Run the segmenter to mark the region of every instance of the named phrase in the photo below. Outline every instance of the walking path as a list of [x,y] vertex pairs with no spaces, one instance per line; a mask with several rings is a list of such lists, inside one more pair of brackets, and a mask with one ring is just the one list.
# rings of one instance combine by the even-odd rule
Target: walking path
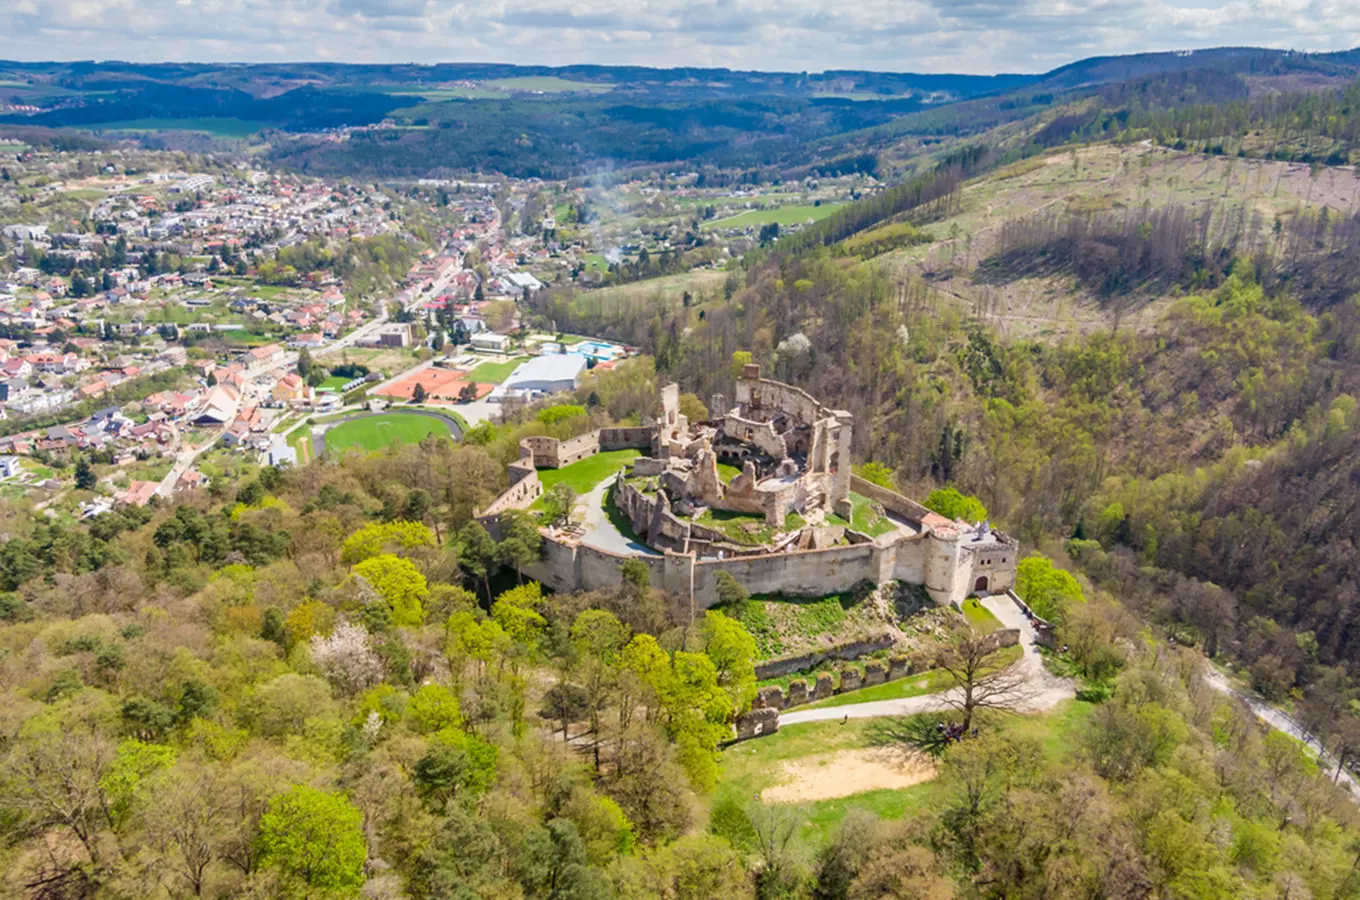
[[[1000,620],[1004,627],[1019,629],[1023,655],[1018,664],[1029,685],[1029,691],[1017,708],[1020,712],[1044,712],[1075,696],[1071,682],[1053,675],[1046,670],[1036,648],[1037,635],[1025,616],[1007,594],[982,598],[982,605]],[[919,696],[781,713],[779,719],[780,726],[809,722],[848,718],[862,718],[911,715],[957,708],[950,703],[960,696],[959,688],[943,692]]]
[[617,478],[617,474],[607,478],[579,500],[584,509],[584,533],[580,543],[620,555],[652,554],[656,556],[656,551],[639,542],[629,539],[610,521],[604,506],[607,493]]

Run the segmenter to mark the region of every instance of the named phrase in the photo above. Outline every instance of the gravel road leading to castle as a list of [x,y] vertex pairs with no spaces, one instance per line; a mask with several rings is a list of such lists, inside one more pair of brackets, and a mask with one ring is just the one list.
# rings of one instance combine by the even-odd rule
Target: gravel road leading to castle
[[606,494],[619,476],[615,475],[606,479],[582,497],[580,502],[584,508],[584,522],[585,532],[580,543],[612,553],[622,555],[644,554],[657,555],[655,550],[624,536],[609,519],[604,507]]

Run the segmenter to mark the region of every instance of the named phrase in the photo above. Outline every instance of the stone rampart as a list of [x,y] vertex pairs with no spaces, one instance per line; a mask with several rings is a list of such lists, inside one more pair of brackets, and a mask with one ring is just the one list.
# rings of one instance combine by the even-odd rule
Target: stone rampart
[[498,519],[501,513],[514,509],[524,509],[533,503],[543,492],[542,485],[536,471],[531,469],[526,472],[488,506],[477,514],[477,519],[486,525],[486,519]]
[[777,710],[766,708],[752,710],[737,717],[734,724],[735,730],[735,741],[742,741],[775,733],[778,731],[778,715]]
[[854,660],[871,653],[891,648],[895,643],[894,637],[887,633],[870,638],[839,644],[832,647],[795,656],[771,660],[756,665],[755,670],[757,679],[762,680],[777,678],[796,672],[809,670],[828,660]]
[[793,679],[786,688],[776,684],[760,688],[753,703],[753,710],[783,710],[871,686],[901,679],[931,669],[930,663],[918,665],[906,657],[894,657],[886,661],[877,659],[866,660],[863,670],[855,666],[845,666],[835,675],[825,671],[816,674],[813,684],[809,685],[805,679]]

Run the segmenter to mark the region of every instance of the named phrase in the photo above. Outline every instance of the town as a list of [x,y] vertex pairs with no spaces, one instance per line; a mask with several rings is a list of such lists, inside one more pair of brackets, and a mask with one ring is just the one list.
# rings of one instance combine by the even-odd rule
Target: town
[[603,193],[587,187],[537,182],[426,180],[400,185],[335,182],[258,169],[240,160],[129,148],[89,152],[45,150],[10,142],[0,151],[0,462],[0,490],[21,491],[45,505],[83,493],[71,514],[88,519],[121,503],[137,504],[208,484],[242,458],[264,465],[295,465],[346,445],[335,425],[397,405],[452,434],[497,416],[502,404],[572,389],[586,369],[613,367],[632,352],[628,345],[528,327],[525,303],[548,285],[590,287],[674,273],[695,291],[719,291],[727,260],[778,233],[783,203],[805,198],[808,223],[833,210],[855,180],[772,191],[642,183]]

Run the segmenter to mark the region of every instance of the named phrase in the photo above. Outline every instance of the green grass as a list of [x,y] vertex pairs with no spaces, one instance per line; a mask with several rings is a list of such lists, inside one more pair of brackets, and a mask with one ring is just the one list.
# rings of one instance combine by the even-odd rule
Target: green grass
[[636,448],[612,451],[605,451],[558,469],[539,469],[538,474],[545,494],[556,484],[565,483],[578,494],[585,494],[642,454]]
[[490,80],[482,83],[483,89],[517,91],[528,91],[546,93],[566,93],[570,92],[593,93],[606,93],[613,89],[613,85],[573,81],[554,76],[525,76]]
[[963,614],[973,629],[983,633],[988,633],[998,630],[1003,627],[1001,622],[975,598],[967,598],[962,605]]
[[901,699],[937,693],[948,688],[952,682],[951,677],[939,670],[930,670],[923,673],[834,696],[796,709],[826,708],[837,707],[875,701]]
[[371,451],[378,450],[396,443],[417,443],[430,434],[451,436],[451,432],[446,422],[429,416],[403,413],[385,413],[352,420],[338,425],[326,432],[325,441],[327,448],[333,452],[342,452],[353,447]]
[[[698,524],[719,531],[734,543],[746,545],[757,545],[765,543],[772,539],[777,532],[774,528],[765,524],[764,515],[708,508],[694,521]],[[803,527],[805,522],[797,513],[786,516],[783,532],[794,532]],[[748,530],[746,525],[759,525],[758,529]]]
[[[855,719],[842,724],[838,721],[805,723],[783,727],[776,734],[736,744],[723,751],[720,760],[720,780],[715,797],[743,803],[779,781],[783,762],[845,750],[875,746],[878,742],[876,719]],[[867,810],[885,819],[896,819],[941,806],[946,788],[937,781],[928,781],[903,790],[873,790],[845,797],[805,804],[806,817],[800,830],[800,839],[810,847],[820,847],[853,809]],[[1095,707],[1080,701],[1069,701],[1046,715],[1030,717],[1008,716],[995,720],[992,726],[1007,734],[1037,738],[1050,762],[1059,762],[1071,755],[1077,734]]]
[[720,480],[725,484],[730,483],[737,475],[741,474],[741,469],[732,465],[721,463],[717,463],[717,469]]
[[856,531],[875,537],[897,530],[897,526],[889,517],[876,515],[872,507],[873,501],[868,497],[852,492],[849,499],[852,505],[852,516],[850,522],[833,514],[827,516],[826,520],[828,524],[847,526]]
[[470,372],[468,376],[469,380],[480,383],[499,384],[505,381],[528,357],[519,357],[505,362],[486,362],[479,365]]
[[145,132],[164,131],[193,131],[207,133],[218,137],[243,138],[269,127],[268,123],[225,117],[202,117],[198,118],[144,118],[105,123],[90,127],[103,131]]
[[328,389],[339,392],[353,379],[340,376],[330,376],[317,387],[322,390]]
[[842,203],[825,202],[818,206],[809,204],[784,206],[765,209],[747,210],[732,216],[712,220],[704,224],[705,228],[728,229],[754,227],[777,223],[782,226],[799,225],[806,223],[810,219],[815,221],[832,214]]
[[608,272],[609,263],[602,255],[595,253],[586,253],[583,257],[585,264],[586,271]]

